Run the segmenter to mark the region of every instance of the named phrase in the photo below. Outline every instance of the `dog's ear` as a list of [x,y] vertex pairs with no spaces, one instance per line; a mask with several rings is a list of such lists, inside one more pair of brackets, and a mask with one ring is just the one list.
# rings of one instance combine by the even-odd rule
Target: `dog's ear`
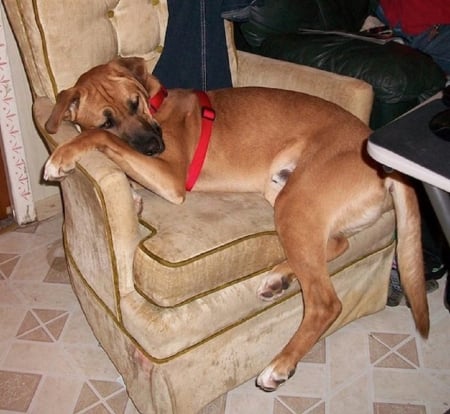
[[61,91],[58,95],[54,106],[51,114],[45,125],[46,131],[52,134],[56,133],[60,125],[63,120],[75,121],[77,111],[79,106],[80,98],[80,94],[78,89],[74,87],[66,90]]
[[132,73],[133,77],[139,81],[151,95],[153,91],[159,91],[161,84],[158,79],[149,73],[147,67],[145,60],[143,58],[133,57],[127,58],[118,58],[114,61],[121,66],[125,68]]
[[145,62],[144,58],[132,57],[126,58],[119,58],[115,59],[115,63],[116,63],[130,71],[133,75],[139,82],[143,83],[148,75],[148,71]]

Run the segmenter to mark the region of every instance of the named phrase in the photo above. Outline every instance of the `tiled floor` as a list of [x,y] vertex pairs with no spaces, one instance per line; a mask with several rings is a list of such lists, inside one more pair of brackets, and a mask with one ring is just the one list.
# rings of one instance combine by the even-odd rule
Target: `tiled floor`
[[[0,413],[68,414],[77,413],[136,413],[135,409],[128,399],[119,375],[92,335],[70,286],[65,267],[61,242],[61,215],[40,223],[0,233]],[[450,314],[442,305],[444,283],[440,280],[440,289],[429,295],[431,311],[431,336],[427,342],[416,336],[408,307],[387,308],[379,313],[352,323],[318,344],[297,369],[296,375],[275,393],[265,393],[255,388],[253,380],[228,393],[223,414],[362,414],[366,413],[383,414],[442,414],[450,409]]]

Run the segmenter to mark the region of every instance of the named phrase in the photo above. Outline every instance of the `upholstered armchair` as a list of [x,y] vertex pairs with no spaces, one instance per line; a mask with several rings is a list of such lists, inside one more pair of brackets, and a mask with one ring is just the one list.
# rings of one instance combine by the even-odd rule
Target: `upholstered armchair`
[[[296,284],[282,297],[272,302],[260,302],[255,293],[260,280],[273,265],[283,260],[284,254],[274,230],[272,209],[260,194],[206,193],[191,192],[183,205],[173,205],[144,189],[138,190],[143,199],[143,212],[137,216],[128,179],[118,167],[100,153],[92,152],[81,159],[75,171],[60,184],[64,206],[64,235],[65,253],[73,287],[88,321],[99,342],[122,375],[130,397],[141,413],[194,413],[231,389],[257,375],[289,339],[301,321],[303,305],[300,288]],[[168,14],[166,0],[131,0],[79,1],[57,0],[2,0],[18,44],[32,91],[34,121],[50,151],[58,144],[77,134],[73,126],[66,122],[55,135],[48,135],[43,126],[49,115],[57,93],[73,84],[83,71],[119,56],[144,56],[151,71],[163,51]],[[355,319],[382,309],[386,301],[390,267],[395,246],[393,211],[382,216],[374,226],[352,237],[349,250],[329,264],[333,283],[343,303],[343,312],[326,334]],[[370,86],[361,81],[294,64],[269,59],[235,50],[231,25],[226,24],[229,59],[234,86],[259,85],[303,91],[335,102],[367,122],[370,116],[373,94]]]

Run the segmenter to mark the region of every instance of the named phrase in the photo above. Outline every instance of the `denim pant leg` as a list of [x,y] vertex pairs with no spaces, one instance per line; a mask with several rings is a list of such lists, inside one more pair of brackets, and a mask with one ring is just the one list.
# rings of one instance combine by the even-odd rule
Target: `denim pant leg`
[[431,36],[432,28],[421,34],[411,38],[410,46],[421,51],[426,54],[432,57],[434,61],[438,64],[447,75],[450,75],[450,25],[440,25],[437,36]]
[[231,86],[231,77],[223,19],[220,15],[221,11],[222,0],[167,0],[169,17],[163,52],[153,72],[167,88],[192,88],[202,90],[208,90],[222,88]]

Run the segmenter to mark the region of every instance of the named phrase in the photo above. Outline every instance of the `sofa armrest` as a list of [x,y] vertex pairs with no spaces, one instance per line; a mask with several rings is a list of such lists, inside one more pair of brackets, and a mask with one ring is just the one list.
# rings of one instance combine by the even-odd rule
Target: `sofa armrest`
[[[75,172],[64,179],[61,183],[62,195],[65,211],[64,231],[66,255],[69,261],[75,256],[78,261],[74,265],[85,280],[113,313],[119,315],[119,298],[134,290],[132,271],[135,249],[141,237],[136,209],[128,179],[118,166],[97,150],[84,155],[77,164]],[[63,123],[56,134],[50,136],[45,130],[44,125],[54,104],[47,98],[36,98],[33,107],[33,113],[36,124],[44,140],[50,149],[78,134],[74,126],[67,122]]]
[[320,97],[337,104],[352,113],[368,125],[373,103],[373,91],[371,85],[358,79],[344,76],[310,67],[293,63],[265,57],[242,51],[237,51],[237,74],[234,86],[259,86],[293,90]]

